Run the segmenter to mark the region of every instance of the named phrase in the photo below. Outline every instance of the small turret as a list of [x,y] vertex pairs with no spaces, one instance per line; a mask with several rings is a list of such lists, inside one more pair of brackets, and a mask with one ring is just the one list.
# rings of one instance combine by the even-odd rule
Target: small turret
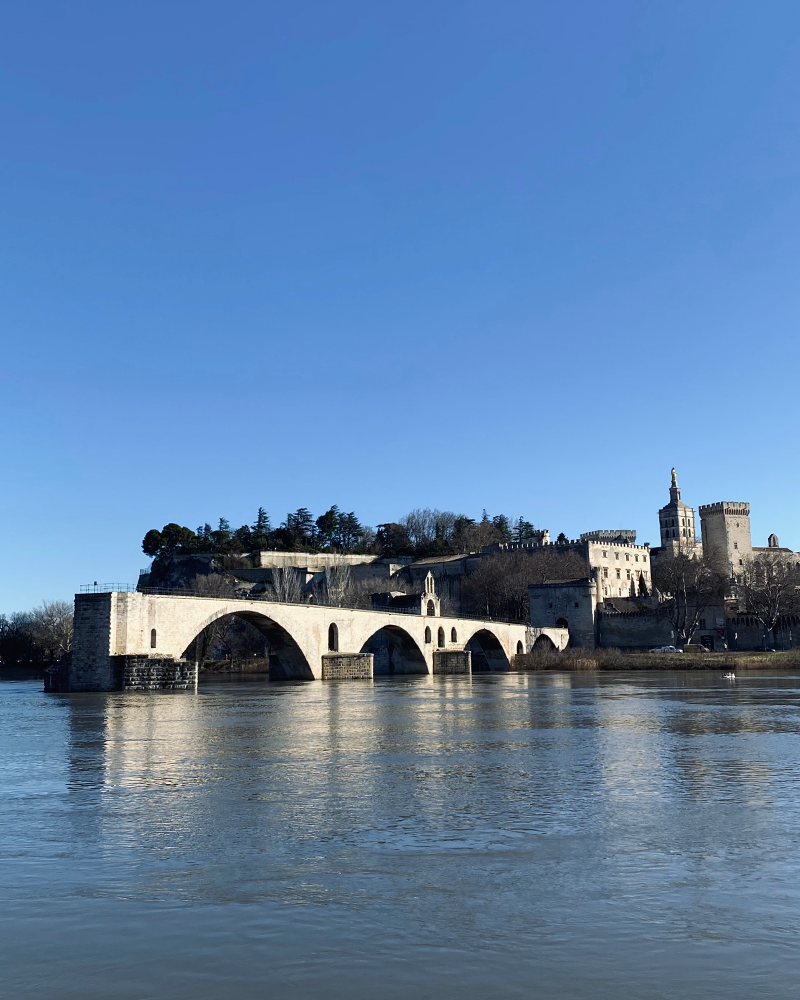
[[671,471],[670,501],[674,503],[679,502],[681,497],[680,488],[678,487],[676,469],[673,467]]

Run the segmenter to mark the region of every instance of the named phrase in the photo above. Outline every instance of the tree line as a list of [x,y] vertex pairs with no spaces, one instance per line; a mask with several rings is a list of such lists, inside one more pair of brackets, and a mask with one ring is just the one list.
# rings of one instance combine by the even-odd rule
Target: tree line
[[335,505],[316,518],[306,507],[287,514],[285,519],[274,529],[266,509],[260,507],[252,524],[233,529],[227,519],[221,517],[215,530],[208,522],[194,530],[173,522],[161,528],[148,530],[141,546],[146,555],[159,559],[191,553],[243,554],[263,549],[314,553],[373,554],[384,556],[409,556],[420,558],[480,550],[484,545],[525,540],[534,537],[534,525],[522,517],[513,520],[502,514],[490,518],[485,510],[479,521],[462,514],[426,508],[415,509],[398,521],[379,524],[376,529],[362,524],[354,512],[344,512]]
[[15,613],[10,615],[0,614],[0,663],[6,666],[24,663],[52,664],[63,660],[71,653],[73,633],[73,604],[65,601],[45,601],[32,611]]

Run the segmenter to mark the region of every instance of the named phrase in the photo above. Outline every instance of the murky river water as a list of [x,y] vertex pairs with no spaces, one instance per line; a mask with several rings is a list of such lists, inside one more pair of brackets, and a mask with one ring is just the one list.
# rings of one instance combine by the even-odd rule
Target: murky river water
[[260,998],[594,998],[796,998],[800,986],[800,677],[741,677],[734,683],[706,673],[620,675],[504,675],[288,685],[260,682],[204,684],[197,694],[44,696],[35,681],[0,683],[0,972],[4,997],[100,1000]]

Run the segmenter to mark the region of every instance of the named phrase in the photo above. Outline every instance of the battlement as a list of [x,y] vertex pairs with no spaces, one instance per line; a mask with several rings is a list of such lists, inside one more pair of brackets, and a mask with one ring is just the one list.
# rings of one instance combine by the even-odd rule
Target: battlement
[[750,509],[749,503],[725,501],[701,506],[698,509],[701,517],[718,516],[730,516],[749,517]]
[[632,529],[625,529],[611,530],[603,529],[582,533],[580,536],[580,541],[596,541],[617,544],[624,543],[635,544],[637,532]]

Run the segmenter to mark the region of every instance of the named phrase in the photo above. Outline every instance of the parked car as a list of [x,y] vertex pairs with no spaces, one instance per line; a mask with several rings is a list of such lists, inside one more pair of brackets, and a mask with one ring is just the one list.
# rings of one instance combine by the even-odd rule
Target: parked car
[[681,653],[684,651],[679,648],[672,645],[664,645],[666,646],[657,647],[650,650],[651,653]]

